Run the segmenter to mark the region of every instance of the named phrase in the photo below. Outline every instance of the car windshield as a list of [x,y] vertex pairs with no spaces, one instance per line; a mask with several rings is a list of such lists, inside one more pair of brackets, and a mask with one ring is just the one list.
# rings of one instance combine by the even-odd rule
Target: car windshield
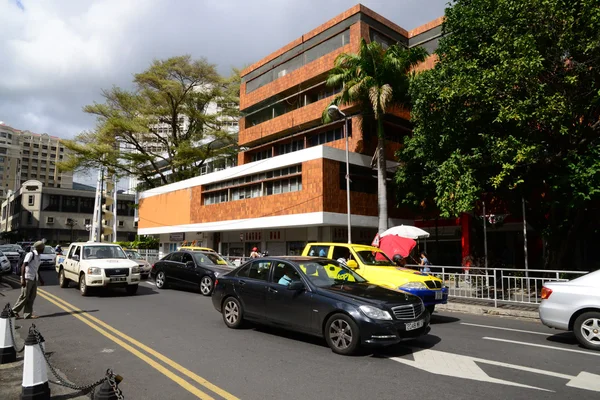
[[55,253],[54,249],[50,246],[45,246],[43,253],[44,254],[55,254]]
[[298,262],[300,268],[307,278],[314,284],[319,287],[327,287],[338,284],[351,282],[356,283],[362,283],[367,281],[350,269],[334,261],[308,261],[304,262]]
[[0,250],[4,251],[5,252],[16,252],[24,250],[18,245],[2,245],[4,246],[0,246]]
[[128,257],[134,259],[140,259],[142,258],[140,254],[136,251],[125,251]]
[[361,251],[356,251],[356,253],[364,265],[377,266],[391,266],[396,267],[396,264],[386,256],[386,254],[382,252],[374,252],[370,250],[363,250]]
[[201,264],[216,265],[221,265],[225,266],[229,265],[226,260],[225,260],[216,253],[208,252],[194,252],[193,256],[197,263]]
[[83,251],[83,259],[123,259],[127,258],[121,247],[117,246],[110,246],[84,246]]

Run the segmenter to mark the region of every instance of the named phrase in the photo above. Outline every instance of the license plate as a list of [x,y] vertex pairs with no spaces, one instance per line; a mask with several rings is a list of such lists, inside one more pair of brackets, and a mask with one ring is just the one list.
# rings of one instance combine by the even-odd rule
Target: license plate
[[113,282],[125,282],[126,280],[126,278],[124,277],[114,277],[116,278],[111,278],[110,281]]
[[405,330],[408,331],[418,329],[424,326],[424,320],[419,320],[417,321],[412,322],[408,323],[405,323]]
[[435,300],[442,300],[443,298],[443,292],[441,291],[437,291],[439,292],[435,292]]

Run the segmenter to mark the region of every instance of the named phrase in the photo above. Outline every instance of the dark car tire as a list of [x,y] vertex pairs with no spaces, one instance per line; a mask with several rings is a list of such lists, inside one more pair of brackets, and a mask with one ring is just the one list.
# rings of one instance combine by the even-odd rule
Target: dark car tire
[[428,305],[430,306],[426,306],[426,310],[428,311],[430,315],[433,315],[435,309],[435,305]]
[[139,285],[135,284],[137,285],[129,285],[126,287],[126,291],[128,295],[134,295],[137,293]]
[[592,340],[585,337],[586,333],[592,333],[592,331],[600,326],[600,312],[594,311],[590,312],[586,312],[579,316],[575,321],[573,326],[573,330],[576,337],[579,342],[583,347],[593,350],[600,350],[600,340]]
[[79,289],[81,296],[88,296],[90,291],[90,288],[88,287],[87,286],[85,278],[85,274],[81,274],[80,276],[79,283]]
[[161,270],[160,272],[159,270],[155,278],[155,283],[157,288],[162,289],[166,288],[167,286],[167,278],[165,273]]
[[59,272],[59,278],[58,276],[59,282],[59,287],[62,288],[68,288],[69,286],[70,281],[69,279],[65,277],[64,269],[61,268]]
[[234,297],[227,297],[223,303],[222,310],[223,319],[226,326],[232,329],[239,329],[243,324],[243,309],[240,302]]
[[334,352],[341,355],[351,355],[357,353],[360,343],[360,335],[358,326],[352,318],[344,314],[339,313],[331,316],[327,321],[325,325],[324,335],[328,345],[332,350]]
[[206,275],[201,278],[200,285],[200,291],[203,296],[211,296],[212,293],[214,288],[214,284],[213,280],[210,276]]

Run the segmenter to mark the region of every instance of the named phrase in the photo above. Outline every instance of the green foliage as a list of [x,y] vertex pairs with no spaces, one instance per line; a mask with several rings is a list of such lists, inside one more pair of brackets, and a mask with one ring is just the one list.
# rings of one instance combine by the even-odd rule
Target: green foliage
[[[231,78],[223,79],[217,72],[215,66],[202,59],[193,61],[189,55],[155,61],[147,70],[134,75],[135,90],[130,91],[115,87],[103,91],[104,103],[97,103],[84,107],[84,112],[97,116],[97,126],[93,131],[83,132],[72,141],[66,141],[65,145],[72,154],[58,166],[60,170],[83,170],[105,166],[115,171],[117,175],[137,177],[148,188],[188,178],[197,175],[198,169],[208,158],[230,157],[236,153],[236,138],[220,126],[219,117],[226,116],[238,118],[238,107],[225,107],[220,114],[208,113],[208,107],[214,102],[239,105],[239,71],[234,70]],[[173,171],[170,176],[165,171]]]
[[[382,232],[387,229],[387,194],[385,174],[386,164],[384,153],[385,141],[385,133],[383,127],[383,117],[394,106],[408,107],[410,100],[408,91],[410,77],[414,74],[409,72],[419,63],[425,60],[427,56],[426,50],[419,47],[409,50],[395,44],[385,49],[377,42],[366,43],[362,38],[358,54],[346,53],[341,54],[336,58],[334,67],[328,76],[327,85],[331,87],[337,87],[342,86],[342,90],[333,100],[330,105],[342,106],[356,104],[360,110],[363,132],[366,131],[367,121],[376,120],[378,144],[376,152],[378,171],[378,189],[379,231]],[[326,108],[323,113],[323,122],[329,122],[330,118]]]
[[567,235],[574,227],[576,213],[600,198],[600,17],[597,0],[457,0],[446,12],[443,38],[436,53],[440,59],[434,69],[420,74],[413,80],[410,90],[414,103],[412,113],[414,132],[398,155],[404,162],[397,172],[396,181],[405,194],[404,203],[421,206],[435,204],[443,217],[471,211],[483,193],[505,199],[517,211],[522,196],[528,200],[528,219],[548,236],[561,232]]
[[127,241],[123,242],[114,242],[124,248],[131,249],[153,249],[158,250],[159,246],[159,239],[151,236],[136,236],[136,240],[131,242]]

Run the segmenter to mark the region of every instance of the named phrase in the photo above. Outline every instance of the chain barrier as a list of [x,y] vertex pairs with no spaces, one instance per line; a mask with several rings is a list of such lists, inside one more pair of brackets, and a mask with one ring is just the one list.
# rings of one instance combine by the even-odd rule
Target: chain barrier
[[52,374],[57,379],[56,381],[48,380],[51,383],[84,393],[89,393],[107,380],[119,400],[125,399],[124,398],[120,389],[118,388],[113,371],[108,369],[105,376],[97,381],[87,385],[81,386],[64,381],[50,362],[49,358],[41,344],[43,341],[40,333],[33,323],[30,328],[30,333],[33,333],[36,339],[37,344],[40,348],[42,354],[48,367]]
[[11,306],[10,308],[10,303],[6,303],[4,310],[8,313],[8,319],[10,331],[11,338],[12,340],[13,346],[16,352],[19,353],[23,352],[25,348],[25,344],[21,349],[18,349],[16,341],[14,335],[14,328],[12,322],[12,317],[16,316],[17,315],[13,312]]

